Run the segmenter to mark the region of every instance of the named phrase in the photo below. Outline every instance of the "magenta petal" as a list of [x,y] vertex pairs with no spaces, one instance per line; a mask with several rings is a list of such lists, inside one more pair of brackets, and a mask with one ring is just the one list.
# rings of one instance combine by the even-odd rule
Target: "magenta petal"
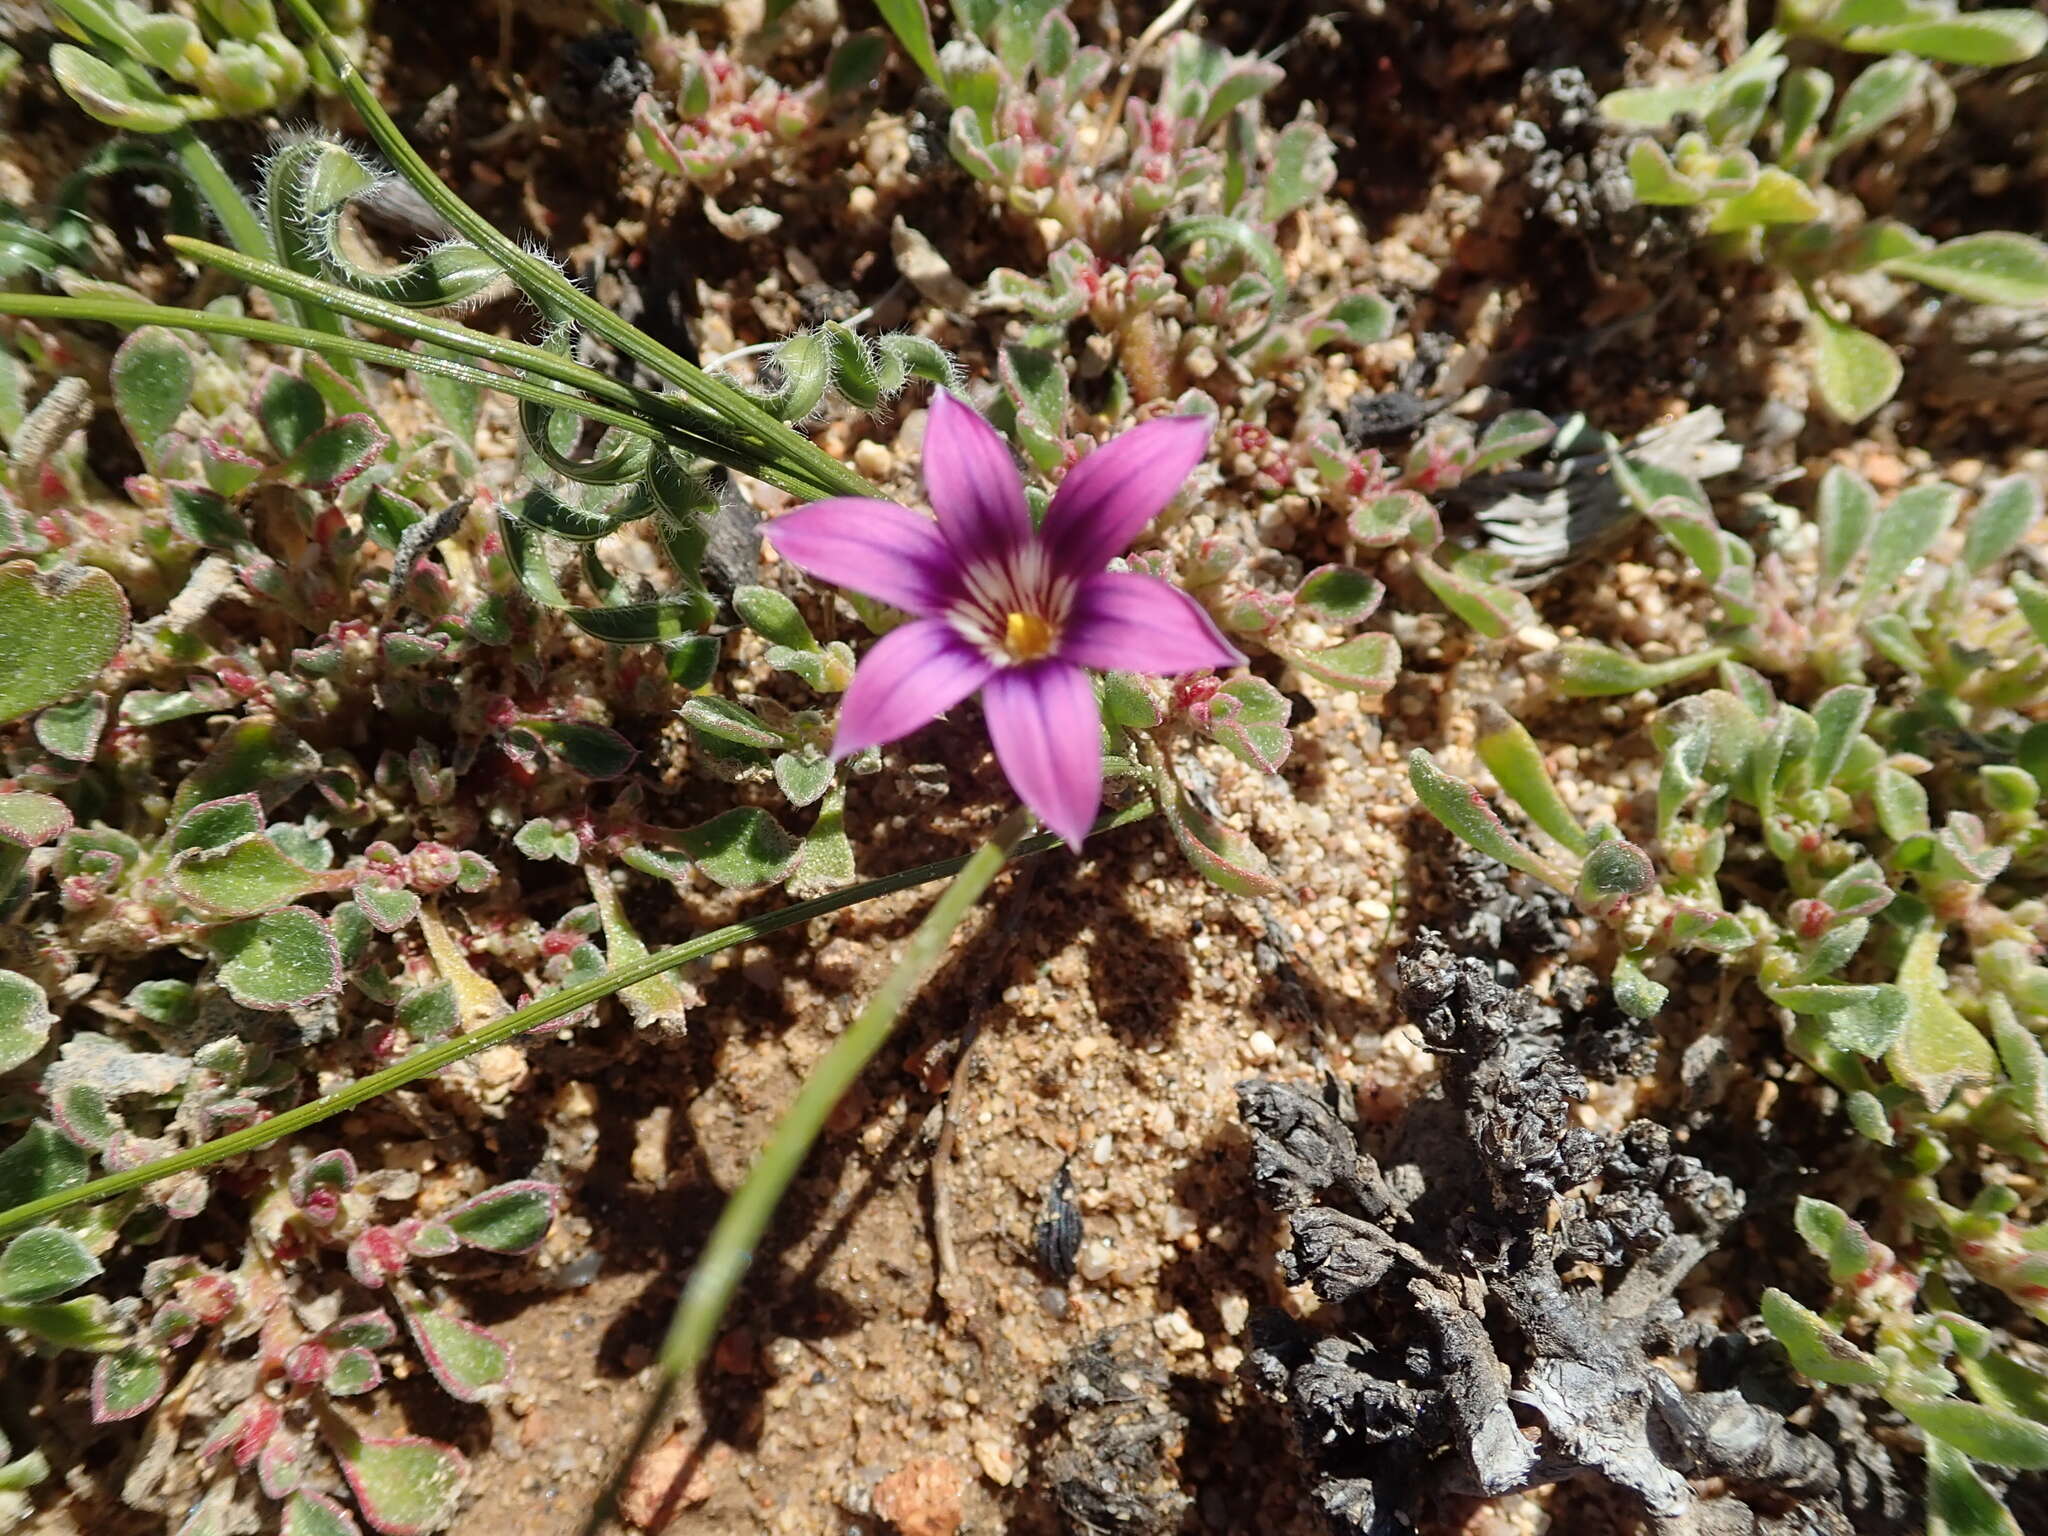
[[974,692],[994,669],[994,664],[969,644],[944,620],[919,619],[889,632],[860,659],[852,683],[843,696],[833,750],[835,758],[900,738],[923,726]]
[[780,556],[815,578],[921,615],[937,611],[952,597],[956,564],[934,523],[890,501],[847,497],[817,502],[764,524],[763,535]]
[[1208,450],[1212,424],[1202,416],[1160,418],[1133,428],[1081,459],[1069,472],[1052,499],[1042,525],[1042,536],[1062,571],[1075,575],[1098,573],[1109,560],[1123,553],[1148,523],[1164,509]]
[[923,478],[944,539],[960,563],[970,565],[995,560],[1031,536],[1032,528],[1019,474],[1004,441],[978,413],[946,391],[934,393],[923,442]]
[[1101,800],[1102,756],[1100,713],[1087,675],[1079,668],[1057,660],[996,671],[983,687],[983,707],[996,756],[1016,794],[1052,831],[1078,850],[1097,812]]
[[1240,665],[1247,659],[1228,642],[1206,612],[1190,596],[1156,578],[1139,574],[1104,572],[1080,582],[1073,611],[1058,646],[1061,659],[1093,668],[1171,677],[1208,667],[1219,668]]

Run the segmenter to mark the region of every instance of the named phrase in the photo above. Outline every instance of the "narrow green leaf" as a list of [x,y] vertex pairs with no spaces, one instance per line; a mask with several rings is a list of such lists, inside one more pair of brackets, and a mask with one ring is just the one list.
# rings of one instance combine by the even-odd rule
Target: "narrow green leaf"
[[2048,304],[2048,246],[2033,237],[2006,231],[1993,231],[1953,239],[1924,252],[1887,261],[1884,269],[1895,275],[1910,278],[1978,302],[2036,309]]
[[1523,810],[1535,824],[1575,855],[1584,856],[1592,844],[1579,821],[1566,805],[1543,761],[1541,750],[1526,728],[1489,701],[1482,700],[1478,707],[1479,731],[1475,748],[1505,795]]
[[1561,891],[1570,891],[1573,883],[1557,868],[1510,835],[1479,790],[1440,769],[1426,749],[1415,749],[1409,756],[1409,780],[1424,808],[1451,832],[1474,849],[1511,868],[1541,880]]

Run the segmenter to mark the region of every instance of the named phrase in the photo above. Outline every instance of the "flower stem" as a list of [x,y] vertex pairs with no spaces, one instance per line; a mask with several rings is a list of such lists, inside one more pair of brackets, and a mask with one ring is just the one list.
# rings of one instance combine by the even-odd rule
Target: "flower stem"
[[908,1001],[946,950],[956,930],[1013,853],[1045,840],[1022,841],[1032,822],[1028,812],[1019,807],[966,862],[912,934],[898,962],[855,1019],[812,1070],[717,1221],[680,1298],[656,1363],[661,1376],[624,1455],[583,1527],[584,1536],[595,1536],[610,1520],[620,1486],[664,1419],[681,1385],[696,1373],[709,1351],[715,1333],[773,1215],[831,1113],[888,1038]]
[[313,351],[328,357],[351,357],[397,371],[453,378],[534,402],[583,414],[589,418],[670,443],[679,450],[695,452],[695,441],[678,441],[664,423],[648,419],[636,411],[593,401],[567,387],[515,374],[499,372],[350,336],[329,335],[274,321],[123,300],[0,291],[0,314],[61,321],[102,323],[130,330],[152,325],[204,334],[230,335],[268,345]]
[[[102,1202],[172,1175],[204,1167],[263,1148],[542,1025],[558,1020],[624,989],[720,951],[867,901],[963,872],[987,855],[987,847],[975,854],[922,865],[723,927],[546,995],[478,1029],[425,1048],[384,1069],[310,1103],[145,1164],[0,1211],[0,1238],[34,1226],[75,1207]],[[1142,803],[1099,821],[1096,831],[1105,831],[1150,817],[1153,806]],[[1041,834],[1016,845],[1015,853],[1028,857],[1061,846],[1059,838]]]

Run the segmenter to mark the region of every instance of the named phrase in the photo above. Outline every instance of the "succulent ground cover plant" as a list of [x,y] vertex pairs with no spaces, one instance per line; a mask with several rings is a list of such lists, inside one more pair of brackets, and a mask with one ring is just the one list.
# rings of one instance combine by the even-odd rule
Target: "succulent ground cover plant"
[[[1707,235],[1719,250],[1764,262],[1793,278],[1804,300],[1816,391],[1828,410],[1843,421],[1860,421],[1897,392],[1904,365],[1889,344],[1853,323],[1841,301],[1826,295],[1829,278],[1874,272],[1976,301],[2036,308],[2048,304],[2048,247],[2028,231],[1992,230],[1936,242],[1896,219],[1871,217],[1831,173],[1838,161],[1901,121],[1923,121],[1922,138],[1939,132],[1953,105],[1935,64],[1981,68],[2023,64],[2048,47],[2048,21],[2029,9],[1959,9],[1944,0],[1825,0],[1790,6],[1724,69],[1705,78],[1627,89],[1606,96],[1600,109],[1613,122],[1657,130],[1686,123],[1669,148],[1653,137],[1632,145],[1627,165],[1637,198],[1650,205],[1701,209]],[[1829,53],[1886,56],[1845,76]]]
[[[169,1530],[405,1533],[455,1527],[483,1444],[424,1415],[522,1397],[512,1332],[483,1298],[523,1276],[568,1289],[597,1271],[612,1123],[576,1159],[559,1122],[680,1042],[706,1052],[707,994],[805,998],[830,1024],[789,1058],[801,1087],[759,1096],[672,1259],[692,1266],[666,1335],[646,1334],[569,1520],[597,1529],[637,1461],[623,1512],[650,1529],[698,1484],[641,1497],[689,1386],[853,1375],[813,1317],[757,1350],[778,1225],[821,1139],[883,1147],[895,1107],[873,1064],[956,938],[990,1001],[904,1059],[930,1159],[936,1350],[972,1335],[992,1393],[1010,1349],[971,1307],[941,1211],[981,1017],[1079,983],[1039,934],[1144,929],[1138,1013],[1243,980],[1210,959],[1245,930],[1244,1050],[1302,1079],[1246,1087],[1254,1173],[1323,1312],[1246,1316],[1267,1279],[1246,1193],[1204,1187],[1241,1150],[1176,1120],[1228,1067],[1146,1041],[1124,1082],[1055,1056],[1001,1099],[1107,1115],[1156,1093],[1141,1130],[1036,1133],[1060,1153],[1029,1326],[1076,1319],[1033,1392],[1042,1473],[990,1432],[971,1442],[988,1518],[1229,1529],[1247,1465],[1186,1492],[1238,1367],[1294,1429],[1333,1527],[1381,1531],[1569,1479],[1552,1507],[1679,1532],[1908,1526],[2010,1535],[2043,1465],[2043,968],[2037,837],[2048,602],[2033,468],[1759,474],[1705,392],[1603,431],[1604,398],[1563,399],[1401,320],[1496,327],[1505,304],[1369,259],[1357,105],[1298,102],[1285,59],[1345,34],[1210,9],[883,0],[878,31],[826,3],[764,6],[758,33],[626,0],[480,152],[635,145],[650,207],[685,205],[761,303],[720,316],[731,351],[697,355],[476,210],[438,107],[401,130],[358,65],[376,18],[323,0],[158,7],[60,0],[51,79],[101,121],[131,131],[0,229],[0,1355],[43,1385],[0,1411],[0,1523],[58,1505],[139,1444],[119,1497]],[[1704,139],[1632,151],[1637,193],[1698,192],[1717,228],[1807,279],[1827,398],[1852,417],[1880,370],[1832,307],[1859,265],[1975,297],[2030,302],[2038,247],[2014,235],[1923,240],[1862,219],[1831,178],[1949,86],[1922,61],[1995,66],[2039,51],[2027,14],[1857,5],[1793,11],[1717,80],[1607,97],[1634,124],[1700,115]],[[1795,1097],[1813,1123],[1775,1180],[1738,1185],[1701,1084],[1719,1062]],[[1423,814],[1464,841],[1418,839],[1421,880],[1306,933],[1294,921],[1387,820]],[[824,1519],[960,1530],[958,1469],[940,1457],[860,1480]],[[1642,557],[1658,572],[1686,643],[1645,651],[1589,603]],[[871,908],[902,954],[865,980],[821,919],[950,878],[915,927]],[[194,126],[305,103],[327,126],[284,134],[245,187]],[[1137,1348],[1096,1315],[1145,1247],[1186,1266]],[[818,185],[857,187],[859,234],[753,268]],[[172,258],[135,278],[95,220],[139,179]],[[1554,763],[1626,760],[1632,722],[1659,759],[1656,783],[1604,802]],[[1116,1210],[1100,1173],[1148,1142],[1173,1150],[1177,1184]],[[1101,834],[1154,816],[1207,885],[1186,909],[1176,870]],[[971,915],[1012,860],[1065,846],[1037,907],[1020,879],[980,939]],[[1827,119],[1820,66],[1783,67],[1786,51],[1884,53]],[[1327,793],[1406,752],[1417,807]],[[1736,1273],[1724,1254],[1775,1223],[1816,1255]],[[1384,975],[1326,991],[1327,958],[1369,925]],[[1664,1070],[1661,1028],[1695,1030],[1673,1104],[1625,1098]],[[1736,1006],[1773,1022],[1740,1065],[1712,1053]],[[408,197],[426,244],[382,251],[375,211]],[[676,1139],[653,1117],[630,1130],[634,1179]],[[1427,933],[1388,962],[1442,892],[1460,960]],[[1513,990],[1503,948],[1538,956],[1548,1003]],[[1367,1023],[1394,979],[1409,1032]],[[621,66],[579,97],[573,71],[600,53]]]

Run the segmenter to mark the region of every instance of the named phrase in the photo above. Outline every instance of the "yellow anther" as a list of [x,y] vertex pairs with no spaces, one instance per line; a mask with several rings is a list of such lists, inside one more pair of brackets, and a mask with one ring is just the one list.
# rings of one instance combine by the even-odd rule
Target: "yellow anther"
[[1051,650],[1055,639],[1054,628],[1044,617],[1036,614],[1012,611],[1007,615],[1004,637],[1004,647],[1011,657],[1019,661],[1029,661],[1041,658]]

